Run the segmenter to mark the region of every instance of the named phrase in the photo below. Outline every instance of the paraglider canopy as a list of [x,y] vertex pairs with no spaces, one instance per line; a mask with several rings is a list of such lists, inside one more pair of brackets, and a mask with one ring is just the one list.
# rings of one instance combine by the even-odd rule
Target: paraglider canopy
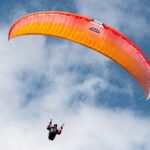
[[52,11],[46,12],[39,12],[31,14],[24,16],[15,22],[10,29],[8,38],[11,39],[19,36],[31,34],[40,34],[54,36],[67,39],[81,44],[90,48],[100,53],[101,53],[110,58],[126,70],[137,82],[144,91],[146,97],[150,99],[150,63],[143,53],[137,46],[124,36],[120,33],[105,24],[103,24],[90,18],[66,12]]

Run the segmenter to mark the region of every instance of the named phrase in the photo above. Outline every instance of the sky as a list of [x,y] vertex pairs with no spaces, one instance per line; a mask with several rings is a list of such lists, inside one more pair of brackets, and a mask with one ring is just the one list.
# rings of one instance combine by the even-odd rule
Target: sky
[[[142,90],[129,74],[114,62],[106,57],[95,52],[90,49],[78,44],[65,40],[52,37],[42,36],[25,36],[14,39],[8,42],[8,33],[9,29],[15,20],[26,14],[41,11],[53,10],[70,12],[93,18],[99,21],[109,25],[122,33],[126,36],[138,46],[150,61],[149,43],[150,39],[150,17],[149,0],[115,0],[70,0],[32,0],[28,1],[22,0],[6,0],[4,1],[0,0],[0,44],[0,105],[0,149],[5,150],[50,150],[101,150],[150,150],[150,132],[149,128],[150,124],[150,101],[146,100]],[[64,129],[61,135],[56,137],[53,142],[48,140],[46,127],[49,122],[50,118],[53,118],[53,122],[59,125],[65,123]]]

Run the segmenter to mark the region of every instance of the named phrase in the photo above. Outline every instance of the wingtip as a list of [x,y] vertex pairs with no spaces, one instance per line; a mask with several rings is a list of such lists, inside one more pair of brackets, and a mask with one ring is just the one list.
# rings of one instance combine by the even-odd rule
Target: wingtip
[[146,99],[149,100],[150,100],[150,92],[146,93],[148,94],[145,94]]
[[9,31],[8,36],[8,40],[9,42],[12,38],[11,35],[12,27]]

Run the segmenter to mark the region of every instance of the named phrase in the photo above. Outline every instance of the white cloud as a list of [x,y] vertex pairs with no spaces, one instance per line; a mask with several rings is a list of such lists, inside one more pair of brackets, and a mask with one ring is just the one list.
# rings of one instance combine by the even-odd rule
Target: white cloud
[[[95,86],[99,84],[98,88],[102,90],[110,89],[114,93],[120,92],[128,94],[132,97],[132,86],[128,83],[128,89],[119,88],[113,85],[108,81],[111,76],[111,69],[106,67],[109,59],[82,46],[68,42],[63,42],[60,44],[48,44],[44,36],[34,36],[20,37],[8,42],[7,39],[7,33],[8,27],[0,29],[0,61],[0,84],[0,131],[1,135],[0,142],[0,149],[7,150],[9,149],[14,150],[22,149],[20,150],[39,150],[43,149],[68,150],[88,150],[92,149],[97,150],[117,150],[135,150],[142,149],[146,150],[150,149],[150,132],[148,129],[150,122],[148,118],[144,118],[138,117],[130,111],[120,110],[113,111],[108,109],[94,107],[94,105],[91,106],[92,102],[96,93]],[[126,15],[122,12],[120,15],[120,10],[116,8],[116,4],[120,4],[120,1],[110,2],[109,6],[105,1],[96,1],[88,1],[77,3],[81,13],[82,14],[95,17],[96,16],[99,21],[99,17],[102,17],[103,21],[111,19],[111,24],[117,27],[120,27],[120,21],[118,21],[118,17]],[[28,101],[23,95],[31,88],[27,86],[29,82],[24,82],[17,77],[22,73],[27,71],[29,71],[29,81],[35,80],[43,73],[47,78],[48,85],[43,95],[39,92],[42,96],[32,98],[26,105],[20,105],[23,100]],[[66,124],[62,135],[57,137],[55,141],[52,142],[47,140],[47,133],[46,128],[49,117],[54,117],[54,120],[60,124],[64,121]],[[78,97],[79,105],[73,107],[69,107],[74,95],[79,92],[88,94],[87,101],[82,102]],[[81,82],[77,82],[78,77],[82,77],[84,72],[80,70],[79,66],[83,67],[86,66],[93,68],[86,75],[85,79]],[[93,75],[98,66],[101,71],[99,75]],[[78,71],[70,71],[70,68],[77,67]],[[103,14],[99,16],[99,9],[102,9]],[[30,77],[30,71],[34,73]],[[21,14],[25,12],[24,10],[19,13]],[[137,27],[139,30],[139,25]]]
[[104,150],[108,150],[110,149],[114,150],[119,149],[125,150],[142,149],[144,146],[144,150],[148,150],[150,147],[149,141],[150,139],[150,132],[147,127],[150,125],[150,121],[146,119],[142,119],[127,111],[112,111],[105,109],[101,108],[97,109],[84,104],[79,107],[74,113],[70,112],[62,112],[61,116],[56,116],[58,120],[65,120],[66,125],[65,126],[62,135],[56,137],[55,141],[52,142],[47,140],[46,122],[46,118],[31,119],[21,119],[12,121],[6,124],[0,124],[1,129],[3,129],[1,133],[2,137],[0,147],[5,150],[9,148],[13,150],[22,148],[22,150],[29,149],[35,150],[45,149],[49,149],[49,148],[57,150],[61,149],[64,150],[76,150],[76,149],[80,150],[85,149],[89,150],[93,148],[97,150],[100,148]]

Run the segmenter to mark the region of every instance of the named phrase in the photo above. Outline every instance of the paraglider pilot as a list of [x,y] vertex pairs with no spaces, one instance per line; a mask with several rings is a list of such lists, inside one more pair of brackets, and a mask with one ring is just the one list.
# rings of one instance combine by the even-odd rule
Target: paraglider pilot
[[62,131],[64,124],[58,129],[57,126],[57,124],[52,125],[52,119],[51,119],[48,126],[47,125],[47,130],[49,130],[48,139],[50,140],[54,140],[57,134],[60,135]]

